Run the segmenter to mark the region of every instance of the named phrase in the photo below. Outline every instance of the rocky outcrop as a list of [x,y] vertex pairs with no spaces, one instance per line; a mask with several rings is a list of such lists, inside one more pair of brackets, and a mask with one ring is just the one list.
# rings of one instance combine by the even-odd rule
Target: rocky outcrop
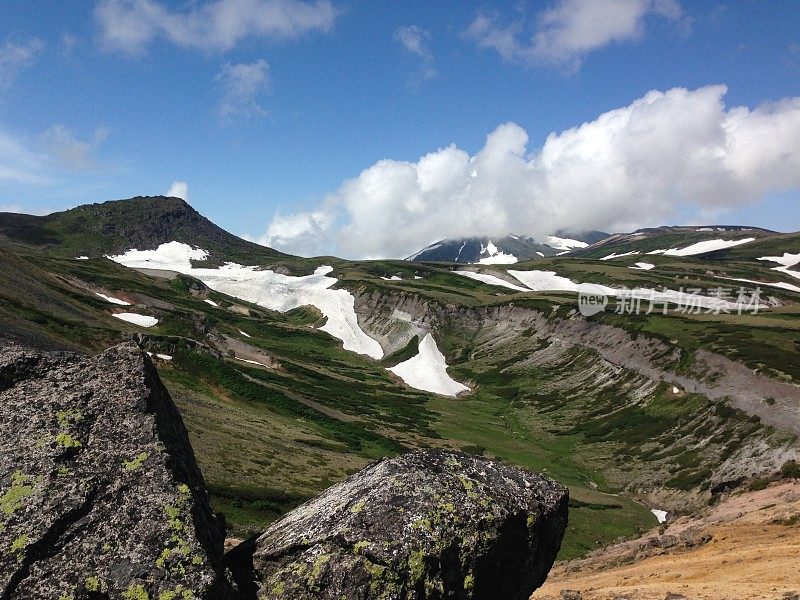
[[224,525],[213,512],[180,415],[146,355],[134,345],[126,343],[91,358],[69,353],[42,353],[10,349],[0,350],[0,599],[35,599],[124,598],[134,600],[186,600],[236,597],[222,574]]
[[334,486],[274,524],[257,540],[253,562],[260,585],[259,598],[275,600],[336,599],[434,599],[511,600],[527,598],[544,580],[558,552],[567,521],[567,490],[546,478],[483,458],[449,451],[425,450],[378,462]]

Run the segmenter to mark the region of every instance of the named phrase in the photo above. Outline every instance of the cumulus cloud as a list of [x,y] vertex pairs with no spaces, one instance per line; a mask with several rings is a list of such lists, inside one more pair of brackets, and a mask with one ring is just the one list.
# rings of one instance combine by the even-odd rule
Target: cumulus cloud
[[169,197],[173,197],[180,198],[184,200],[188,200],[188,185],[185,181],[175,180],[171,185],[167,192],[166,191],[165,196]]
[[327,31],[332,28],[337,12],[330,0],[303,1],[299,0],[214,0],[186,3],[190,8],[183,10],[173,9],[158,0],[101,0],[95,11],[95,17],[100,29],[101,41],[105,48],[133,55],[145,53],[153,39],[162,38],[180,47],[210,51],[225,51],[231,49],[241,40],[250,36],[259,36],[277,39],[291,39],[309,31]]
[[418,57],[422,60],[422,67],[420,72],[412,79],[412,83],[417,82],[421,79],[431,79],[435,77],[437,73],[434,67],[434,57],[427,44],[430,37],[430,32],[416,25],[400,27],[394,31],[394,38],[404,47],[406,51]]
[[9,41],[0,46],[0,91],[6,90],[17,75],[19,71],[33,64],[36,58],[43,49],[43,43],[38,39],[34,38],[24,43],[19,44]]
[[277,215],[262,242],[279,241],[281,249],[298,253],[307,252],[309,236],[328,244],[324,250],[316,246],[314,253],[327,252],[354,258],[407,256],[440,238],[480,235],[497,236],[520,232],[540,237],[561,229],[622,231],[648,225],[661,225],[673,215],[727,210],[762,198],[765,194],[800,187],[800,98],[791,98],[753,108],[724,106],[725,86],[717,85],[691,90],[682,88],[650,92],[630,105],[602,114],[591,122],[548,136],[541,147],[530,150],[527,132],[515,123],[503,123],[487,136],[484,146],[473,156],[453,145],[430,152],[415,162],[382,159],[345,183],[316,210],[296,215]]
[[225,118],[237,115],[246,116],[259,116],[266,113],[259,101],[259,94],[268,89],[269,85],[268,64],[262,58],[252,63],[226,64],[216,76],[215,80],[221,89],[222,96],[219,104],[218,111],[221,117]]
[[642,36],[646,17],[657,16],[685,23],[682,10],[677,0],[560,0],[556,5],[539,13],[536,30],[526,38],[524,32],[524,24],[520,19],[503,25],[496,15],[480,14],[473,20],[466,33],[467,37],[473,39],[480,47],[495,50],[506,60],[527,65],[550,65],[559,66],[572,70],[577,69],[586,55],[613,42],[624,42],[638,39]]
[[332,206],[324,206],[319,209],[311,211],[303,211],[288,215],[276,214],[269,225],[266,234],[255,241],[264,245],[281,250],[288,250],[294,253],[309,256],[324,254],[330,250],[334,233],[333,228],[336,217],[336,209]]

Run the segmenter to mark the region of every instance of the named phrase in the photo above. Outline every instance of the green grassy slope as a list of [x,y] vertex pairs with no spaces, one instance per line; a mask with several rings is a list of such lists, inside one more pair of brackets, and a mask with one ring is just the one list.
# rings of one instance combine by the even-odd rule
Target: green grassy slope
[[[700,394],[671,394],[667,385],[651,385],[635,372],[612,368],[592,349],[569,347],[534,330],[507,332],[498,344],[498,329],[459,320],[470,310],[489,311],[511,305],[540,313],[552,322],[569,320],[576,306],[573,294],[522,294],[455,275],[447,265],[378,261],[305,260],[265,253],[250,261],[248,246],[217,247],[219,257],[255,262],[301,271],[332,263],[341,285],[364,297],[419,300],[444,316],[437,317],[435,334],[457,380],[469,382],[476,391],[466,398],[450,399],[415,391],[400,384],[383,368],[414,353],[415,339],[381,363],[344,351],[337,340],[310,327],[319,319],[318,311],[302,308],[282,315],[211,291],[185,275],[168,280],[146,276],[100,257],[81,262],[73,259],[86,244],[100,244],[91,232],[84,238],[63,223],[56,228],[18,221],[11,225],[17,242],[0,244],[0,323],[4,334],[38,345],[94,351],[135,335],[149,351],[172,355],[172,361],[157,360],[158,369],[182,413],[216,507],[226,514],[233,533],[243,536],[256,531],[293,506],[379,457],[429,445],[459,448],[546,472],[570,487],[573,499],[562,558],[572,557],[655,524],[653,516],[634,496],[647,482],[676,495],[707,487],[710,470],[754,440],[773,445],[791,443],[787,436]],[[753,318],[730,315],[639,316],[598,315],[596,319],[646,339],[665,340],[680,350],[680,360],[664,366],[667,372],[686,370],[699,347],[718,351],[768,375],[795,382],[800,378],[795,359],[800,322],[796,293],[774,291],[785,305]],[[601,262],[585,257],[559,257],[511,267],[549,269],[579,281],[670,288],[719,285],[718,274],[740,264],[764,277],[774,273],[748,256],[738,254],[727,261],[653,256],[654,271],[633,271],[627,260]],[[95,295],[95,291],[124,297],[134,304],[129,310],[158,317],[159,324],[147,330],[112,318],[115,307]],[[228,352],[227,338],[269,357],[275,367],[267,369],[239,361]],[[220,307],[209,306],[203,299],[212,298]]]

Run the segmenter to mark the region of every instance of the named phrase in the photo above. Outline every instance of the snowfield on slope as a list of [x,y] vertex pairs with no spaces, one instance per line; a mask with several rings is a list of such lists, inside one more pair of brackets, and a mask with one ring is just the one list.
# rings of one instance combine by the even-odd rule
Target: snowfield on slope
[[654,264],[645,262],[636,262],[634,266],[630,266],[629,268],[631,269],[640,270],[650,270],[654,268],[655,266]]
[[605,261],[623,257],[639,254],[639,251],[633,251],[617,254],[613,253],[599,259],[601,261]]
[[197,278],[213,290],[253,303],[268,309],[284,312],[306,305],[312,305],[319,309],[328,320],[320,329],[343,341],[344,349],[378,359],[383,358],[383,350],[378,342],[367,335],[358,324],[354,306],[354,297],[345,289],[329,289],[339,281],[326,275],[334,269],[329,266],[320,266],[312,275],[297,277],[276,273],[270,270],[261,270],[256,267],[229,263],[217,269],[192,267],[190,260],[202,260],[208,257],[207,252],[179,242],[170,242],[148,251],[130,250],[124,254],[107,258],[129,267],[172,270]]
[[108,296],[98,292],[94,294],[112,304],[123,306],[128,306],[132,305],[129,302],[116,298],[112,296]]
[[667,256],[692,256],[737,246],[754,241],[756,239],[751,237],[735,240],[728,240],[718,239],[701,241],[681,249],[674,248],[647,252],[647,254],[654,255],[659,254]]
[[488,274],[457,270],[453,273],[492,285],[504,287],[517,291],[530,291],[528,288],[517,285],[504,280],[496,276]]
[[550,246],[555,249],[562,250],[570,250],[574,248],[583,248],[588,247],[588,243],[568,238],[562,238],[555,236],[548,236],[545,242],[545,244]]
[[481,252],[481,256],[485,253],[489,255],[478,260],[479,264],[513,264],[519,261],[515,255],[506,254],[497,248],[490,239],[485,247],[482,245]]
[[[516,278],[533,291],[558,291],[639,299],[661,304],[666,302],[705,309],[735,310],[739,307],[737,303],[710,296],[705,296],[666,289],[659,291],[646,288],[626,289],[615,288],[600,284],[584,283],[580,284],[569,279],[558,275],[552,271],[541,271],[535,270],[527,271],[509,270],[508,273]],[[763,304],[758,308],[767,308]]]
[[766,256],[758,258],[758,260],[774,262],[778,263],[780,266],[771,268],[796,278],[800,278],[800,271],[791,270],[791,267],[800,266],[800,253],[795,254],[785,253],[781,256]]
[[142,315],[135,313],[124,313],[114,313],[112,316],[118,319],[144,327],[151,327],[157,324],[159,320],[154,317],[146,315]]
[[417,355],[388,369],[399,377],[408,385],[414,388],[442,395],[454,397],[461,392],[469,391],[468,387],[454,380],[448,375],[445,358],[438,348],[432,335],[428,333],[420,343]]

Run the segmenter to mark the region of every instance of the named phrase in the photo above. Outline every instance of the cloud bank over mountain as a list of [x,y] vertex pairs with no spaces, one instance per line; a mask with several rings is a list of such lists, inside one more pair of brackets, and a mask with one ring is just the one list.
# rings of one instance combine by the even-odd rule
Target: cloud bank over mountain
[[383,158],[343,184],[314,210],[276,215],[259,242],[287,251],[309,254],[333,253],[353,258],[406,256],[437,239],[472,235],[497,236],[513,233],[543,235],[561,229],[617,231],[665,222],[679,211],[714,214],[759,200],[764,194],[800,187],[800,97],[754,107],[725,107],[726,86],[714,85],[692,90],[681,88],[650,92],[626,106],[600,115],[595,120],[547,137],[542,147],[531,149],[526,131],[515,123],[504,123],[489,134],[483,147],[473,156],[452,144],[410,162]]

